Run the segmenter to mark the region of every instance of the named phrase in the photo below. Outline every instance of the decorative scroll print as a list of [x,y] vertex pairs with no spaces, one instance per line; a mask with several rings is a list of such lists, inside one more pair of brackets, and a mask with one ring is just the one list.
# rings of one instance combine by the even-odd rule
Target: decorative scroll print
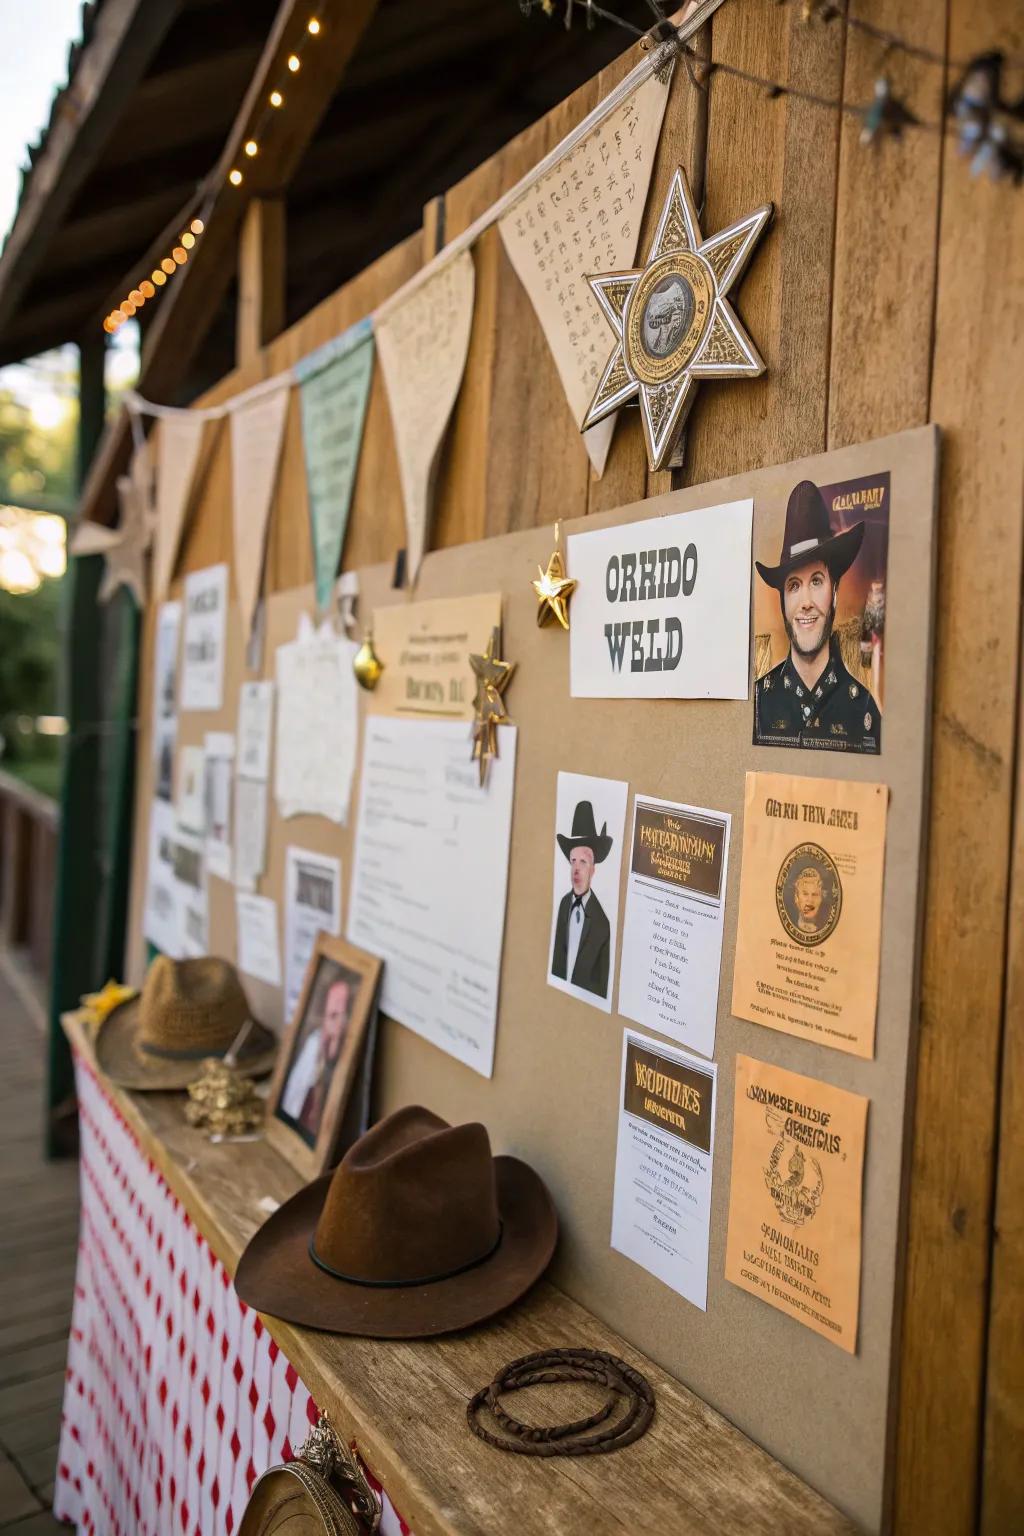
[[[652,76],[546,175],[533,185],[498,224],[508,255],[533,304],[550,347],[577,427],[581,425],[608,358],[607,329],[585,277],[631,266],[635,257],[669,86]],[[583,438],[597,474],[603,472],[614,424],[612,419],[589,430]]]
[[[76,1057],[76,1077],[81,1119],[81,1229],[53,1512],[85,1536],[158,1536],[172,1530],[195,1536],[237,1532],[252,1485],[269,1466],[292,1459],[320,1410],[255,1311],[237,1299],[228,1273],[204,1240],[86,1062]],[[385,1497],[383,1536],[408,1536],[408,1529]]]

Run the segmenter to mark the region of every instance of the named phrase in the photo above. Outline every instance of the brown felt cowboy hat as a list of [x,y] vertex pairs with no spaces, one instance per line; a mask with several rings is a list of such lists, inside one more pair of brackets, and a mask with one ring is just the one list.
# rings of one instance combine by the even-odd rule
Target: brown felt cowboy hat
[[546,1187],[531,1167],[511,1156],[492,1157],[487,1130],[478,1122],[453,1127],[425,1108],[410,1106],[395,1112],[369,1130],[349,1150],[335,1171],[314,1181],[278,1209],[250,1241],[238,1265],[234,1284],[241,1299],[256,1309],[294,1323],[337,1333],[396,1338],[426,1337],[462,1329],[490,1317],[519,1299],[539,1277],[551,1259],[557,1236],[557,1215]]
[[[94,1047],[98,1063],[113,1083],[136,1090],[182,1090],[197,1078],[202,1061],[208,1057],[224,1057],[252,1015],[235,968],[225,960],[210,956],[176,961],[159,955],[150,966],[141,994],[112,1010],[101,1026]],[[271,1032],[253,1020],[234,1058],[237,1069],[246,1076],[258,1076],[271,1070],[277,1051],[277,1039]]]
[[571,832],[568,836],[560,833],[556,834],[558,843],[564,855],[568,859],[574,849],[585,846],[592,850],[595,864],[603,862],[611,848],[613,840],[607,833],[607,821],[603,825],[601,833],[597,832],[592,804],[589,800],[579,801],[575,809]]
[[812,560],[821,560],[828,568],[835,583],[850,568],[859,553],[864,538],[864,522],[859,522],[848,529],[837,533],[832,527],[828,510],[820,490],[813,482],[804,480],[791,491],[787,506],[782,555],[779,566],[769,567],[756,560],[757,571],[768,585],[781,590],[787,576],[791,571]]

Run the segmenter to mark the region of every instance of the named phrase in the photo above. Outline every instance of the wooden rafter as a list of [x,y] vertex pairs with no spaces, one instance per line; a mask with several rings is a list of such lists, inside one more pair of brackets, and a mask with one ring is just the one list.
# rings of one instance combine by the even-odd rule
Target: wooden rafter
[[[310,11],[309,0],[283,0],[248,90],[207,184],[206,212],[207,228],[189,260],[161,297],[144,341],[139,389],[150,400],[170,402],[208,333],[236,269],[239,229],[250,198],[274,196],[288,186],[374,12],[378,0],[321,0],[316,9],[322,30],[315,46],[306,47],[301,71],[287,91],[286,108],[274,116],[259,155],[251,161],[243,155],[243,145],[272,87],[290,79],[285,62],[303,35]],[[124,472],[130,450],[130,432],[123,412],[107,431],[84,486],[80,506],[82,517],[109,522],[114,517],[116,476]],[[246,178],[241,189],[229,185],[226,174],[238,162]]]

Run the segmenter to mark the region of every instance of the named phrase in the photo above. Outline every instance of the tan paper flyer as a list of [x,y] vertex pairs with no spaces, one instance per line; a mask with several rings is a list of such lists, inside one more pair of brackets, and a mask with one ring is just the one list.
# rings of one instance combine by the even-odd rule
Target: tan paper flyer
[[366,697],[368,710],[372,714],[473,720],[476,679],[469,661],[470,654],[483,654],[494,627],[501,624],[501,593],[456,598],[432,600],[377,608],[373,618],[375,651],[385,668],[376,689]]
[[770,773],[747,773],[740,900],[731,1010],[736,1016],[868,1059],[873,1056],[877,1000],[886,818],[888,793],[886,785],[806,778]]
[[725,1277],[851,1353],[856,1353],[861,1259],[862,1184],[868,1098],[753,1059],[737,1055],[731,1184]]

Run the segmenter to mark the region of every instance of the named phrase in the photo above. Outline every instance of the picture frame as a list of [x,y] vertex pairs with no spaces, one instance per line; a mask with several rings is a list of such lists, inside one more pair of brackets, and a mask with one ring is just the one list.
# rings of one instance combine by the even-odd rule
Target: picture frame
[[310,956],[296,1010],[285,1031],[268,1094],[266,1126],[266,1139],[306,1180],[315,1179],[334,1164],[360,1061],[373,1032],[383,961],[340,938],[320,932]]

